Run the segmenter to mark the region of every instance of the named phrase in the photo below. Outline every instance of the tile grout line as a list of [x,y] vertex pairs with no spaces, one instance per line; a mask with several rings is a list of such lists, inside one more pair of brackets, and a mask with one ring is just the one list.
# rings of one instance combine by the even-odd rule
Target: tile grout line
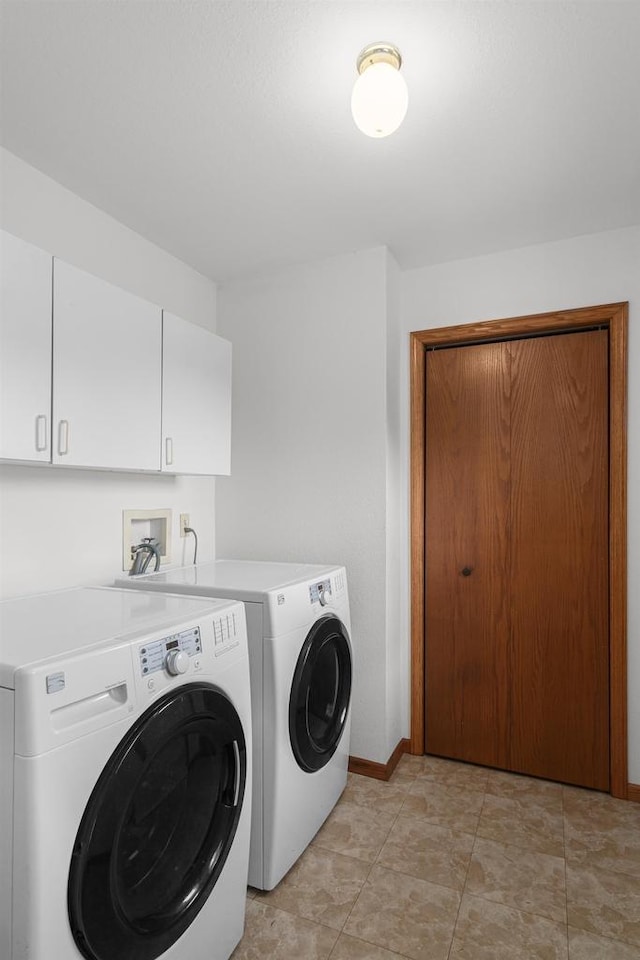
[[[567,945],[567,959],[569,950],[568,937],[568,915],[567,894],[566,871],[566,852],[564,828],[564,790],[560,791],[562,826],[562,838],[563,836],[562,849],[563,855],[561,858],[557,855],[553,854],[548,854],[542,851],[534,850],[528,846],[521,846],[519,843],[509,842],[509,846],[535,855],[552,857],[563,861],[563,868],[565,879],[565,889],[564,893],[565,907],[565,919],[564,924],[566,929]],[[521,913],[535,916],[547,921],[561,924],[563,921],[555,921],[546,914],[540,913],[536,911],[526,909],[521,906],[517,907],[511,905],[511,909],[514,909]],[[495,901],[489,898],[485,898],[481,893],[467,894],[488,903],[501,903],[501,901]],[[474,850],[477,839],[485,840],[490,843],[506,844],[506,841],[499,841],[492,838],[488,838],[478,837],[477,830],[474,842]],[[481,810],[478,822],[478,828],[479,830],[480,821],[484,807],[484,802]],[[485,792],[485,796],[493,796],[488,789]],[[501,904],[504,906],[510,906],[507,904]],[[534,797],[532,803],[536,802]],[[465,891],[466,889],[466,879],[465,881]]]
[[570,960],[569,924],[568,897],[567,868],[566,824],[565,811],[565,791],[563,786],[561,789],[562,811],[562,828],[563,850],[564,873],[565,885],[565,908],[566,928],[567,960]]
[[485,788],[483,796],[483,800],[478,817],[474,834],[474,842],[471,851],[463,885],[460,894],[460,901],[453,926],[451,940],[447,956],[447,960],[451,960],[453,945],[461,908],[466,888],[469,873],[479,829],[480,822],[486,799],[487,794],[488,776],[485,782]]
[[[367,946],[372,946],[385,951],[398,960],[411,960],[411,958],[404,954],[399,953],[386,947],[382,947],[374,942],[366,940],[361,936],[357,936],[350,934],[345,934],[345,935]],[[342,931],[340,931],[336,942],[332,948],[330,953],[325,960],[330,960],[334,955],[337,946],[342,935]]]
[[[377,865],[380,854],[388,838],[400,815],[405,797],[403,800],[391,823],[379,850],[374,859],[371,863],[361,888],[350,909],[340,930],[336,941],[327,960],[331,960],[331,957],[341,936],[344,932],[346,926],[367,882],[374,867]],[[371,943],[374,947],[378,945],[358,937],[363,943]],[[417,774],[410,782],[414,783],[417,778]],[[402,957],[402,955],[397,956]]]

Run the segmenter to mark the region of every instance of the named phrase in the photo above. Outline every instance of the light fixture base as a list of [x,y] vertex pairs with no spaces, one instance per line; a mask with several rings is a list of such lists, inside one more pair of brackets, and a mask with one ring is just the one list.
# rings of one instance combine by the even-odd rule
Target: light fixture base
[[360,75],[370,66],[375,63],[386,62],[399,71],[402,61],[399,50],[392,44],[385,42],[377,42],[368,45],[359,53],[357,60],[357,70]]

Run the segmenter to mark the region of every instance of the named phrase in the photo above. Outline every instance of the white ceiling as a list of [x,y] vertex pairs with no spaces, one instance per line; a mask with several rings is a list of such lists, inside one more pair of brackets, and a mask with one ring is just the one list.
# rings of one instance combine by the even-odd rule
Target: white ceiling
[[[1,0],[2,144],[10,151],[218,282],[351,250],[387,244],[403,268],[431,263],[640,222],[640,2],[372,2],[361,0]],[[357,54],[368,42],[384,39],[398,44],[411,97],[406,121],[395,135],[378,141],[363,136],[352,123],[349,104]]]

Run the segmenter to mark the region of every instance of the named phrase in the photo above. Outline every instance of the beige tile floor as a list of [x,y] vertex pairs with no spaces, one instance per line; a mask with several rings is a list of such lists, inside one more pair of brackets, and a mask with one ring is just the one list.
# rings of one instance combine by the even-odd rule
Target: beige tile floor
[[307,850],[275,890],[267,893],[249,889],[245,934],[232,960],[539,960],[640,960],[640,804],[615,800],[606,795],[430,757],[403,757],[389,783],[349,774],[348,785],[338,805]]

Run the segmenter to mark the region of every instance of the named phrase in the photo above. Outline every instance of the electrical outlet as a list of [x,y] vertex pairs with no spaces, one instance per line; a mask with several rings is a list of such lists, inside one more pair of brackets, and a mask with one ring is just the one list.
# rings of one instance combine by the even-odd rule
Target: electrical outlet
[[189,514],[183,513],[180,516],[180,537],[187,537],[186,528],[190,526]]

